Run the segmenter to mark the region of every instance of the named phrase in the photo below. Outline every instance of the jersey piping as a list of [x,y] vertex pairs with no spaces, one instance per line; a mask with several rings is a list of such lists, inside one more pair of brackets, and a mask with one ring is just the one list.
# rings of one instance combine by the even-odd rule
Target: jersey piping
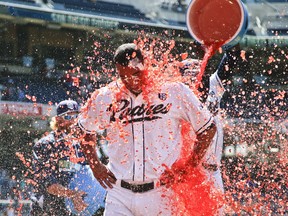
[[[133,141],[133,174],[132,178],[134,182],[135,179],[135,139],[134,128],[134,124],[132,120],[131,122],[131,126]],[[131,97],[130,98],[131,110],[133,107],[133,101]],[[131,119],[133,119],[133,116],[131,116]]]
[[[143,119],[142,123],[142,127],[143,141],[143,183],[145,180],[145,156],[146,158],[145,151],[145,132],[144,134],[145,128],[145,123],[144,125],[145,121]],[[144,117],[144,114],[141,115]]]
[[[199,135],[206,131],[209,127],[207,129],[206,126],[211,123],[212,120],[213,122],[213,118],[211,116],[208,120],[201,128],[196,131],[196,134]],[[206,129],[202,131],[201,131],[204,127]]]

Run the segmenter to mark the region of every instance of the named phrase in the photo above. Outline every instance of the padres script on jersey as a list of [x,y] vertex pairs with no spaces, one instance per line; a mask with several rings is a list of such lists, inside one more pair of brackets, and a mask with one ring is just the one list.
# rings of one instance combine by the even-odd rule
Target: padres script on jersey
[[[119,120],[123,120],[122,122],[123,124],[128,123],[144,121],[151,121],[156,119],[160,119],[161,117],[156,114],[164,114],[168,113],[171,105],[171,103],[165,104],[164,103],[156,104],[149,105],[145,104],[138,105],[132,108],[131,109],[130,101],[126,99],[123,99],[117,103],[119,103],[118,109],[114,110],[113,108],[113,104],[111,104],[107,111],[112,111],[112,114],[110,120],[112,121],[116,121],[115,115],[118,114],[118,116]],[[166,94],[160,94],[159,92],[159,98],[163,97],[162,99],[163,101],[166,96]]]
[[95,92],[88,103],[86,108],[79,118],[79,124],[82,129],[89,133],[96,133],[106,128],[109,140],[108,149],[109,162],[108,168],[113,172],[117,179],[123,179],[137,182],[144,182],[158,179],[165,168],[163,164],[169,167],[178,159],[181,149],[181,126],[180,122],[183,120],[190,122],[196,134],[202,133],[214,121],[207,109],[202,107],[200,102],[187,86],[181,83],[168,83],[162,86],[159,91],[149,95],[149,101],[144,100],[142,93],[136,96],[128,91],[123,85],[121,81],[118,80]]

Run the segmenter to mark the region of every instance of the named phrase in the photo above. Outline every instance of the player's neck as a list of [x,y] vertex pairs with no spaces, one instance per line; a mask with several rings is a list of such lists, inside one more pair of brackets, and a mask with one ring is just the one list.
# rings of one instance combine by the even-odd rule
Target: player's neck
[[130,92],[136,96],[140,95],[142,92],[142,91],[137,92],[133,91],[130,90]]

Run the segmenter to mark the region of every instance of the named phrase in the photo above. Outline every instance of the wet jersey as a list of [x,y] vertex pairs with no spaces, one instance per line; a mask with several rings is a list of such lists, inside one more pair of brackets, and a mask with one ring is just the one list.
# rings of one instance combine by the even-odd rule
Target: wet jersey
[[149,94],[148,101],[142,93],[137,96],[131,93],[125,88],[120,80],[118,80],[109,84],[109,85],[94,92],[83,111],[79,117],[79,125],[86,133],[95,133],[100,131],[106,129],[109,142],[107,148],[109,159],[108,167],[115,175],[117,179],[123,179],[135,182],[147,182],[153,180],[158,179],[165,169],[164,164],[169,167],[179,158],[182,145],[181,128],[181,121],[189,121],[195,133],[199,134],[206,130],[213,122],[213,118],[208,110],[202,106],[200,102],[188,87],[181,83],[167,83],[154,92]]

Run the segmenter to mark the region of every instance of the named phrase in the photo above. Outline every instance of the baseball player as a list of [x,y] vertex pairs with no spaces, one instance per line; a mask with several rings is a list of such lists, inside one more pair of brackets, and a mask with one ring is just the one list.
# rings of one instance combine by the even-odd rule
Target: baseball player
[[[172,192],[172,188],[162,186],[168,181],[160,181],[165,175],[166,167],[170,168],[179,158],[182,141],[179,127],[182,120],[189,121],[198,139],[194,152],[187,161],[187,166],[197,166],[203,157],[208,146],[211,142],[216,130],[212,117],[207,109],[202,106],[200,102],[189,88],[181,83],[165,83],[152,93],[144,94],[148,78],[146,74],[144,56],[134,43],[120,45],[115,53],[114,60],[120,78],[107,86],[95,91],[81,113],[78,122],[84,133],[84,141],[80,143],[88,160],[95,177],[103,187],[107,188],[107,195],[104,215],[173,215],[168,199]],[[95,151],[95,142],[92,138],[96,132],[101,134],[103,130],[107,131],[108,144],[107,151],[109,162],[107,166],[101,164]]]
[[[230,77],[231,77],[231,72],[227,72],[224,67],[232,69],[234,63],[235,53],[227,52],[223,57],[221,62],[218,67],[215,73],[210,76],[208,82],[203,81],[202,91],[198,94],[201,98],[199,99],[202,101],[206,101],[206,104],[209,110],[214,117],[214,121],[216,125],[217,130],[213,138],[212,143],[209,147],[204,157],[202,165],[206,169],[208,178],[210,180],[213,182],[215,187],[219,192],[224,193],[224,187],[220,169],[223,147],[224,135],[223,126],[223,122],[222,118],[219,114],[220,104],[221,99],[225,91],[225,89],[222,82]],[[196,77],[200,70],[201,61],[197,59],[187,59],[182,61],[183,65],[180,69],[181,74],[183,77],[183,82],[191,88],[193,88],[196,81]],[[218,210],[218,215],[224,215],[223,207]]]
[[[76,176],[81,176],[86,175],[81,180],[86,182],[90,179],[94,179],[92,175],[89,179],[89,173],[87,170],[89,167],[81,150],[79,143],[71,139],[71,129],[75,122],[79,112],[79,108],[77,102],[70,100],[64,100],[59,103],[56,108],[57,116],[53,117],[50,125],[53,130],[46,136],[42,138],[33,146],[34,166],[35,171],[34,178],[37,184],[35,188],[35,192],[31,198],[33,201],[31,215],[57,215],[62,216],[72,215],[71,210],[77,210],[74,212],[82,216],[89,215],[86,211],[88,204],[95,205],[95,212],[99,206],[104,204],[105,191],[98,183],[100,190],[96,191],[93,185],[84,186],[92,190],[85,192],[78,181],[78,185],[74,185],[75,187],[70,187],[70,182],[75,182]],[[98,197],[102,197],[102,203],[96,203],[96,201],[87,204],[83,198],[91,195],[86,193],[91,191],[93,193],[99,192]],[[72,204],[68,202],[67,199],[71,200]],[[76,160],[73,162],[72,157]],[[70,209],[66,208],[70,205]]]

